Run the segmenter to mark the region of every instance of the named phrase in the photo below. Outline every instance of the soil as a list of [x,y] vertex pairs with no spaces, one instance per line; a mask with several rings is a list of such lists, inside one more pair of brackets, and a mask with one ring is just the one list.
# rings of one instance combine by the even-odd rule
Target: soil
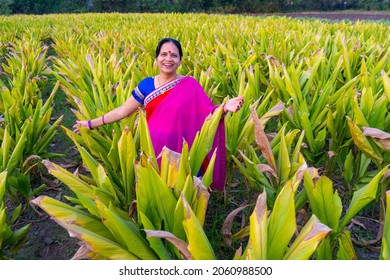
[[281,15],[294,18],[310,18],[323,19],[339,21],[341,20],[360,21],[390,21],[390,13],[372,12],[331,12],[327,13],[323,12],[305,12],[301,13],[295,13],[281,14]]
[[[26,205],[25,213],[18,221],[18,228],[30,223],[31,225],[25,245],[20,250],[13,258],[21,260],[66,260],[71,258],[75,254],[79,247],[78,240],[70,237],[64,228],[60,226],[39,209],[34,209],[30,206]],[[379,252],[380,240],[375,242],[379,229],[379,224],[376,220],[363,217],[356,217],[351,224],[350,228],[355,244],[360,244],[354,248],[357,249],[358,259],[379,259]],[[282,14],[285,16],[299,18],[317,18],[333,20],[390,20],[390,14],[364,12],[360,13],[352,12],[354,13],[298,13]],[[68,191],[65,186],[59,184],[59,182],[51,178],[52,181],[48,188],[41,194],[51,196],[64,201],[64,195],[69,195]],[[69,141],[59,139],[53,146],[53,151],[69,153],[75,151],[69,148]],[[59,164],[68,165],[68,161],[60,161]],[[70,127],[70,124],[64,126]]]

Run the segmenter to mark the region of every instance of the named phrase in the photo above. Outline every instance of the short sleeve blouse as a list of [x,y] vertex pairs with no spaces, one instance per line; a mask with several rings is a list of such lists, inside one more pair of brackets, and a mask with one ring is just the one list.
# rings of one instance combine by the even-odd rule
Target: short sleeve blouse
[[148,94],[155,90],[154,82],[154,78],[152,77],[147,77],[142,80],[132,92],[132,95],[139,103],[144,104],[144,101]]

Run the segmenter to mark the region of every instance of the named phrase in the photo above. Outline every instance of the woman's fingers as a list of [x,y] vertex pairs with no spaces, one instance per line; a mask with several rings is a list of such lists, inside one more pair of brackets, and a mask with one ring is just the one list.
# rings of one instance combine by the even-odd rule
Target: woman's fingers
[[233,98],[227,101],[225,105],[225,108],[229,111],[234,112],[238,112],[236,111],[240,110],[243,105],[244,101],[244,97],[243,96],[240,96]]
[[236,112],[241,109],[242,106],[244,101],[244,97],[243,96],[239,96],[239,97],[234,98],[234,100],[237,105],[236,104],[236,108],[235,112]]
[[83,122],[84,121],[80,121],[76,120],[76,122],[73,126],[73,132],[77,133],[78,134],[80,133],[79,129],[80,127],[84,127]]

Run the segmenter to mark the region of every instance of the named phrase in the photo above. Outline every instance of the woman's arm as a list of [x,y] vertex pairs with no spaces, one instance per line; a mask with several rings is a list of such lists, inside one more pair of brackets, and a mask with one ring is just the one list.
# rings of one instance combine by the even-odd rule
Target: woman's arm
[[74,128],[74,132],[78,133],[80,127],[85,127],[91,129],[106,124],[112,123],[120,120],[130,115],[136,111],[141,105],[133,96],[132,96],[127,99],[125,103],[102,116],[91,120],[84,120],[76,121],[76,124],[72,127]]

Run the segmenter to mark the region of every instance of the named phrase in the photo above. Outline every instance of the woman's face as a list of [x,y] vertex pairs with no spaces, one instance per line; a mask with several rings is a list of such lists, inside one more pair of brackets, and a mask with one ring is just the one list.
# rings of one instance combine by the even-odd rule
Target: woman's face
[[176,74],[176,72],[179,66],[181,61],[179,51],[175,44],[171,42],[165,42],[161,47],[160,52],[157,57],[156,59],[157,65],[160,69],[160,73],[169,74]]

